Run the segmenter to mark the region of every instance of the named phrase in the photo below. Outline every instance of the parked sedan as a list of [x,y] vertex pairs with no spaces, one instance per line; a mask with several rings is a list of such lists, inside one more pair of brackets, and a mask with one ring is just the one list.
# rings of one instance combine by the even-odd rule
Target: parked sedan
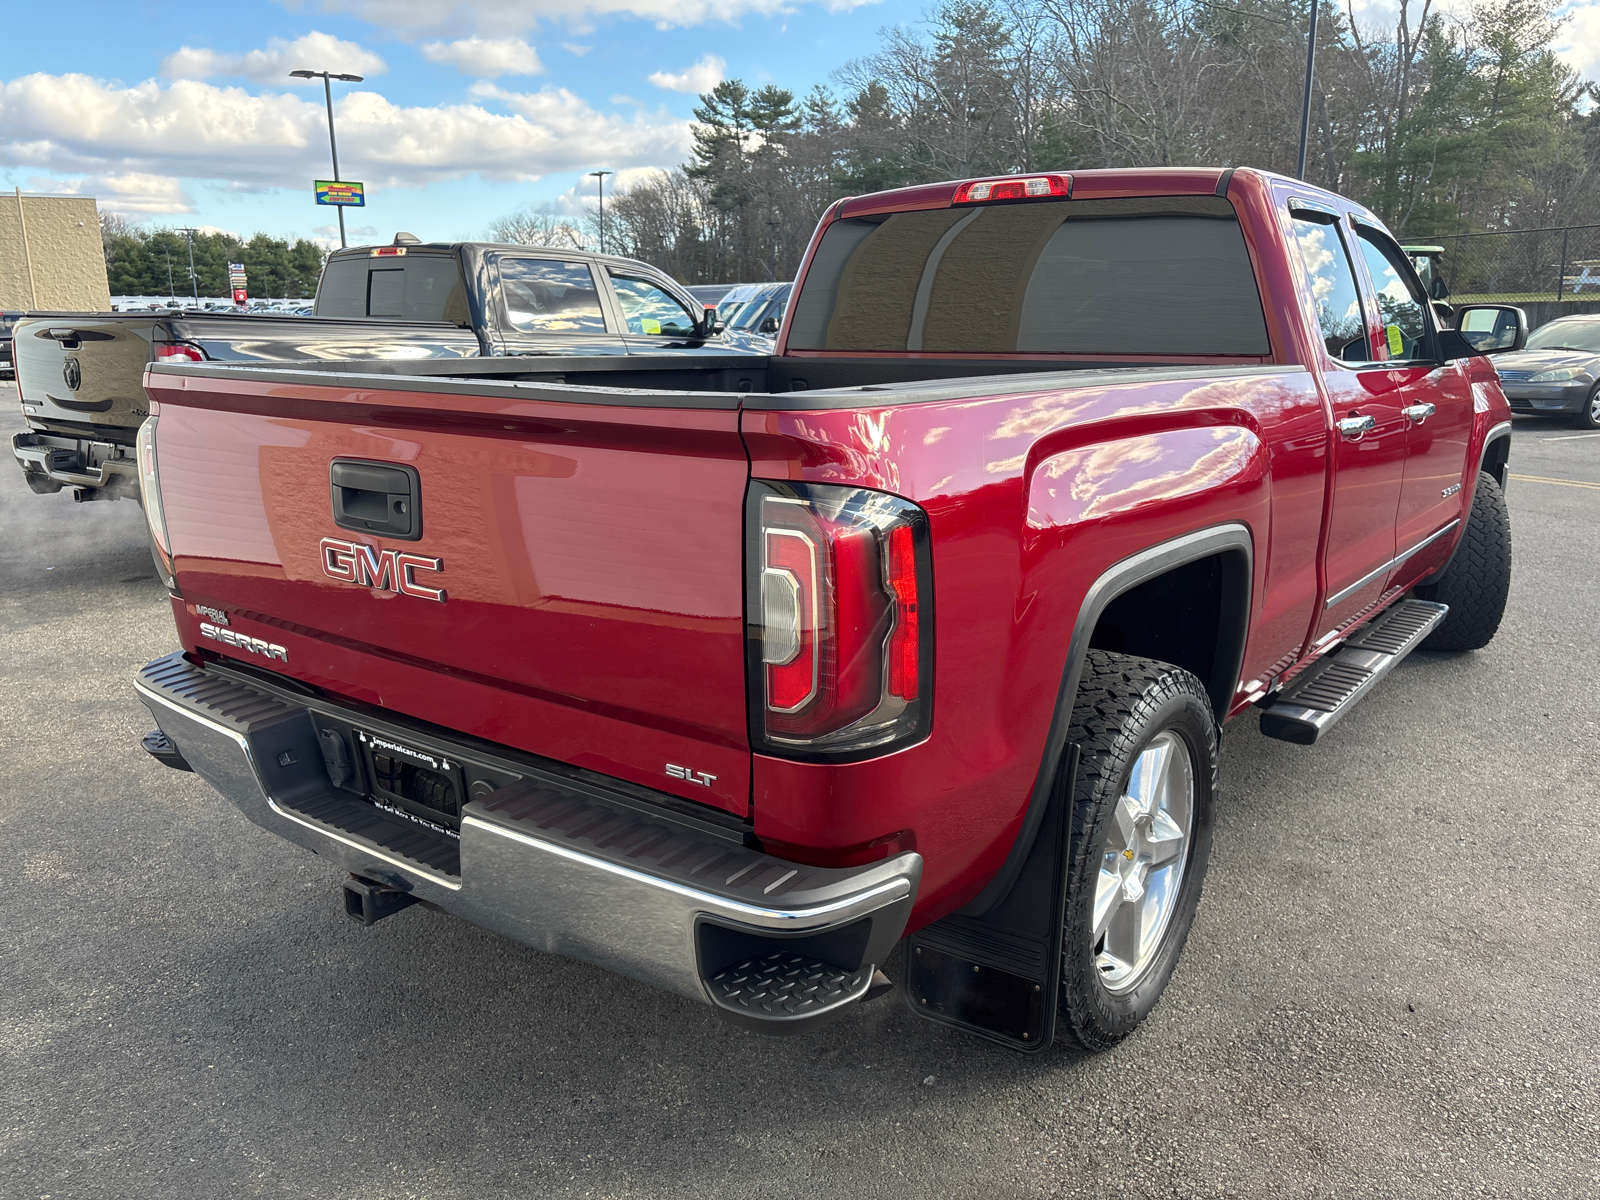
[[1506,395],[1514,412],[1536,414],[1571,414],[1582,428],[1600,429],[1600,314],[1564,317],[1544,325],[1529,334],[1524,350],[1498,355],[1494,360]]

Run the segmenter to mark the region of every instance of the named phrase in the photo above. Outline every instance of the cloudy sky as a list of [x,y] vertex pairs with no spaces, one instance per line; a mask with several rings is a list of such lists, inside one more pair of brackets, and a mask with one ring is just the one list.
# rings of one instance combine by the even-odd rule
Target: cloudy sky
[[[480,237],[491,220],[524,204],[572,207],[576,189],[592,195],[591,169],[610,169],[621,176],[683,160],[694,96],[729,75],[804,91],[848,60],[874,48],[880,27],[919,20],[930,0],[258,0],[92,0],[70,6],[70,30],[53,5],[10,5],[0,46],[0,187],[96,195],[103,207],[139,220],[326,238],[335,233],[330,210],[312,204],[311,181],[331,175],[320,80],[308,86],[286,76],[296,67],[362,73],[365,83],[334,85],[342,175],[368,183],[368,208],[348,212],[354,240],[386,239],[402,228],[429,240]],[[1600,73],[1600,0],[1576,0],[1566,56],[1592,76]],[[1364,0],[1357,13],[1379,17],[1389,0]]]

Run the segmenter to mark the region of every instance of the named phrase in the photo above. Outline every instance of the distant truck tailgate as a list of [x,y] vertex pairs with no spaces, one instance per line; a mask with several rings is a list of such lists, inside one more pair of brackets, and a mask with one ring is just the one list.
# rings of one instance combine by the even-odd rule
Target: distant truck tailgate
[[174,601],[186,645],[217,648],[330,692],[747,816],[750,791],[742,588],[742,507],[748,471],[734,396],[725,408],[683,407],[680,399],[578,404],[542,397],[538,385],[526,385],[526,400],[457,384],[449,394],[181,377],[149,374],[166,521],[181,599]]

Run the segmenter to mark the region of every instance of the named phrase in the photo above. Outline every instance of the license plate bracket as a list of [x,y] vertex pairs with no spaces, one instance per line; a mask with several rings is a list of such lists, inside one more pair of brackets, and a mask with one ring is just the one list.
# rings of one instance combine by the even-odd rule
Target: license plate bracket
[[452,758],[408,744],[397,739],[357,729],[356,742],[364,763],[372,801],[381,808],[420,819],[421,823],[445,827],[452,835],[459,830],[461,810],[467,796],[463,765]]

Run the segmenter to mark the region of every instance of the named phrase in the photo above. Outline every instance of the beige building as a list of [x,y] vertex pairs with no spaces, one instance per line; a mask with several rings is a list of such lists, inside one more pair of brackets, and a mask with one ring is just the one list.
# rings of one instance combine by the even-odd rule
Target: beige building
[[20,311],[39,310],[108,311],[110,300],[96,200],[92,197],[13,194],[0,193],[0,310]]

